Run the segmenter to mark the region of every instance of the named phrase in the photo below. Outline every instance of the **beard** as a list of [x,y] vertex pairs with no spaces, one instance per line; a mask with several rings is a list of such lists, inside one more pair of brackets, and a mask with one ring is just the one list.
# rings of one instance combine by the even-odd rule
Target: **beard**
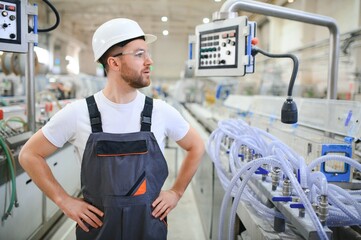
[[140,73],[131,68],[128,67],[128,65],[123,63],[122,71],[121,76],[124,80],[124,81],[128,83],[128,85],[134,88],[138,89],[146,87],[150,85],[150,76],[144,76]]

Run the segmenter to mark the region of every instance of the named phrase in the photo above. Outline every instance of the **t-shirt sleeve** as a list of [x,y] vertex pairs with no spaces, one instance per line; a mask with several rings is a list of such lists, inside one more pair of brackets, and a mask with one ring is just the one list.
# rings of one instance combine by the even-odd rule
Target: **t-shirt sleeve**
[[74,102],[67,105],[59,111],[42,127],[42,131],[45,137],[53,144],[60,149],[67,142],[74,138],[76,133],[77,125],[77,106],[81,102],[77,101],[79,102]]
[[186,135],[190,128],[189,124],[177,110],[172,106],[162,101],[162,107],[166,110],[163,112],[164,116],[163,117],[168,120],[164,123],[166,124],[166,128],[167,136],[171,139],[175,141],[179,141],[180,140]]

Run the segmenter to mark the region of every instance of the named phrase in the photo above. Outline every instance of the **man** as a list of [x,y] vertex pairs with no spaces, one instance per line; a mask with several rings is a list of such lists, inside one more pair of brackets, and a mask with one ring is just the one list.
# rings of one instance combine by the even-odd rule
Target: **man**
[[[21,165],[37,185],[67,216],[76,221],[78,226],[76,231],[77,239],[166,239],[167,232],[166,217],[177,204],[196,171],[204,150],[204,144],[200,137],[173,107],[160,100],[153,100],[136,90],[150,85],[150,67],[153,63],[148,52],[148,44],[156,40],[155,36],[144,33],[138,24],[130,19],[118,18],[109,21],[100,26],[94,34],[92,43],[95,60],[103,64],[107,75],[107,82],[103,90],[86,99],[79,100],[68,105],[59,112],[23,146],[19,158]],[[67,194],[54,177],[44,159],[50,155],[67,142],[74,144],[77,150],[81,164],[81,180],[84,199],[75,198]],[[163,154],[166,137],[175,140],[187,153],[173,186],[168,190],[161,190],[168,173],[167,166]]]

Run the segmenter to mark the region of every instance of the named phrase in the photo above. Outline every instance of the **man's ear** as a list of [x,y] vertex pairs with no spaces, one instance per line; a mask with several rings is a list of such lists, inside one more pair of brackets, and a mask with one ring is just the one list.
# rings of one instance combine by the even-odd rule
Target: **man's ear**
[[120,64],[117,58],[113,57],[108,57],[107,62],[107,63],[109,67],[109,69],[112,69],[117,71],[120,70]]

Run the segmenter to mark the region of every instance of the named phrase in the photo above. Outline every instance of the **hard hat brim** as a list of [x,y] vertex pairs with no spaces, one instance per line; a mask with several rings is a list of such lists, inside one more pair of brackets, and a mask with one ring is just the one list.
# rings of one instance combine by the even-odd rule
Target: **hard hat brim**
[[149,44],[157,40],[157,37],[155,35],[149,34],[144,34],[145,40],[146,43]]
[[[155,42],[157,39],[158,38],[154,35],[150,34],[145,34],[143,35],[146,43],[149,44]],[[94,62],[98,62],[99,61],[99,57],[98,59],[94,59]]]

